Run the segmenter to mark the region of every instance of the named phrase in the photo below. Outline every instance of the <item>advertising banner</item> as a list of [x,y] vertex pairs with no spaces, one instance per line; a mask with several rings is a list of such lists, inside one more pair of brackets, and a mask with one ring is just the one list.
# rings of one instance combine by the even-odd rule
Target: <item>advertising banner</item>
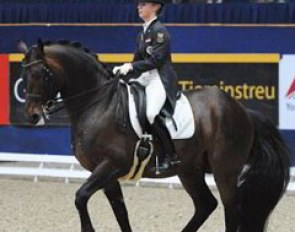
[[[203,86],[216,86],[227,93],[247,107],[261,112],[268,117],[277,125],[278,121],[278,55],[270,54],[272,55],[230,54],[212,54],[208,55],[202,54],[175,54],[173,57],[174,66],[179,77],[179,89],[183,91],[200,88]],[[24,117],[24,87],[22,79],[20,78],[21,68],[19,63],[15,59],[10,66],[10,74],[11,96],[11,110],[10,119],[12,124],[26,124],[26,120]],[[52,120],[47,121],[46,125],[63,125],[69,121],[68,119],[58,119],[67,115],[65,110],[54,115]],[[112,67],[115,63],[119,61],[117,56],[110,55],[100,55],[100,57]],[[125,60],[121,59],[121,62],[130,62],[132,55],[124,55]]]
[[4,125],[8,124],[9,120],[9,87],[8,81],[9,83],[8,76],[8,68],[9,66],[8,55],[6,55],[0,54],[0,125]]
[[179,83],[181,89],[186,90],[197,89],[203,86],[216,86],[227,93],[247,107],[261,112],[265,115],[277,125],[278,123],[278,63],[199,63],[191,64],[183,63],[181,64],[176,64],[175,67],[180,78]]
[[281,60],[280,62],[279,83],[280,88],[279,101],[279,128],[285,130],[294,130],[295,128],[295,55],[284,55]]

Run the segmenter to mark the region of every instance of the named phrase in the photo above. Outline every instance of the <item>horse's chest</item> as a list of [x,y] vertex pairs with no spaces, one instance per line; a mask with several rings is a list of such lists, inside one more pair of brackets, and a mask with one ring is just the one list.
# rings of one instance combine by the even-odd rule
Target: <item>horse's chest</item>
[[99,145],[98,141],[94,141],[94,135],[92,136],[87,135],[87,133],[85,132],[81,132],[76,135],[74,141],[75,150],[76,154],[88,154],[92,152],[95,148],[96,146],[98,149]]

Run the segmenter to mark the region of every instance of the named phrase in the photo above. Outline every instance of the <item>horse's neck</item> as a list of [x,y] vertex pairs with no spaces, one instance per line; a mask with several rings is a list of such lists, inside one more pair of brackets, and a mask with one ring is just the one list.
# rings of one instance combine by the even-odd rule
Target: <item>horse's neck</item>
[[52,70],[56,73],[58,77],[57,81],[60,85],[60,92],[71,119],[76,119],[78,118],[91,108],[98,106],[103,108],[104,102],[101,96],[103,94],[106,100],[111,98],[105,87],[109,78],[107,72],[101,64],[88,54],[81,52],[74,48],[60,45],[46,46],[46,53],[47,63]]
[[104,83],[97,78],[95,73],[88,74],[84,74],[80,71],[74,69],[67,72],[66,78],[64,82],[64,86],[62,90],[62,94],[64,98],[68,98],[72,96],[79,95],[90,90],[95,87],[98,86],[98,87]]
[[[108,78],[99,72],[98,76],[88,84],[86,84],[84,88],[80,88],[78,91],[72,92],[70,96],[68,94],[62,93],[62,97],[64,98],[66,107],[70,115],[72,121],[79,121],[82,116],[92,111],[96,110],[101,112],[101,114],[105,113],[112,105],[111,103],[113,99],[116,96],[115,91],[115,83],[106,79]],[[73,99],[68,101],[67,99]],[[80,79],[81,82],[81,76]]]
[[64,99],[73,96],[81,94],[88,91],[97,86],[98,87],[103,85],[107,78],[105,74],[99,70],[103,69],[100,64],[92,57],[85,53],[74,48],[60,45],[54,45],[46,47],[46,51],[47,63],[49,63],[50,67],[57,71],[57,72],[61,78],[61,93]]

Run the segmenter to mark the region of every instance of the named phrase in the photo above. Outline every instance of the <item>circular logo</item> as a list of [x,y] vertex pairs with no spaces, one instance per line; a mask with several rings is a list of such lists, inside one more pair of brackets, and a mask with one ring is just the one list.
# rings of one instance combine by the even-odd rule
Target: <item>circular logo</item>
[[13,88],[14,95],[17,101],[21,103],[25,103],[25,92],[23,80],[24,79],[21,78],[17,79],[14,85],[14,90]]

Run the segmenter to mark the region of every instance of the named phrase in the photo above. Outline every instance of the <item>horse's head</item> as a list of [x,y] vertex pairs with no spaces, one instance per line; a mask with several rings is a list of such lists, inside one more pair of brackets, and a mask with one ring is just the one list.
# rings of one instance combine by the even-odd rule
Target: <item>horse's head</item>
[[22,75],[25,85],[26,93],[26,98],[25,113],[30,123],[37,125],[44,123],[44,119],[43,115],[44,107],[47,107],[49,102],[55,98],[60,89],[59,89],[56,78],[56,74],[49,68],[44,50],[44,46],[41,40],[38,40],[38,44],[33,46],[29,50],[25,43],[21,41],[18,44],[19,51],[23,53],[26,57],[23,59],[22,66],[23,70]]

